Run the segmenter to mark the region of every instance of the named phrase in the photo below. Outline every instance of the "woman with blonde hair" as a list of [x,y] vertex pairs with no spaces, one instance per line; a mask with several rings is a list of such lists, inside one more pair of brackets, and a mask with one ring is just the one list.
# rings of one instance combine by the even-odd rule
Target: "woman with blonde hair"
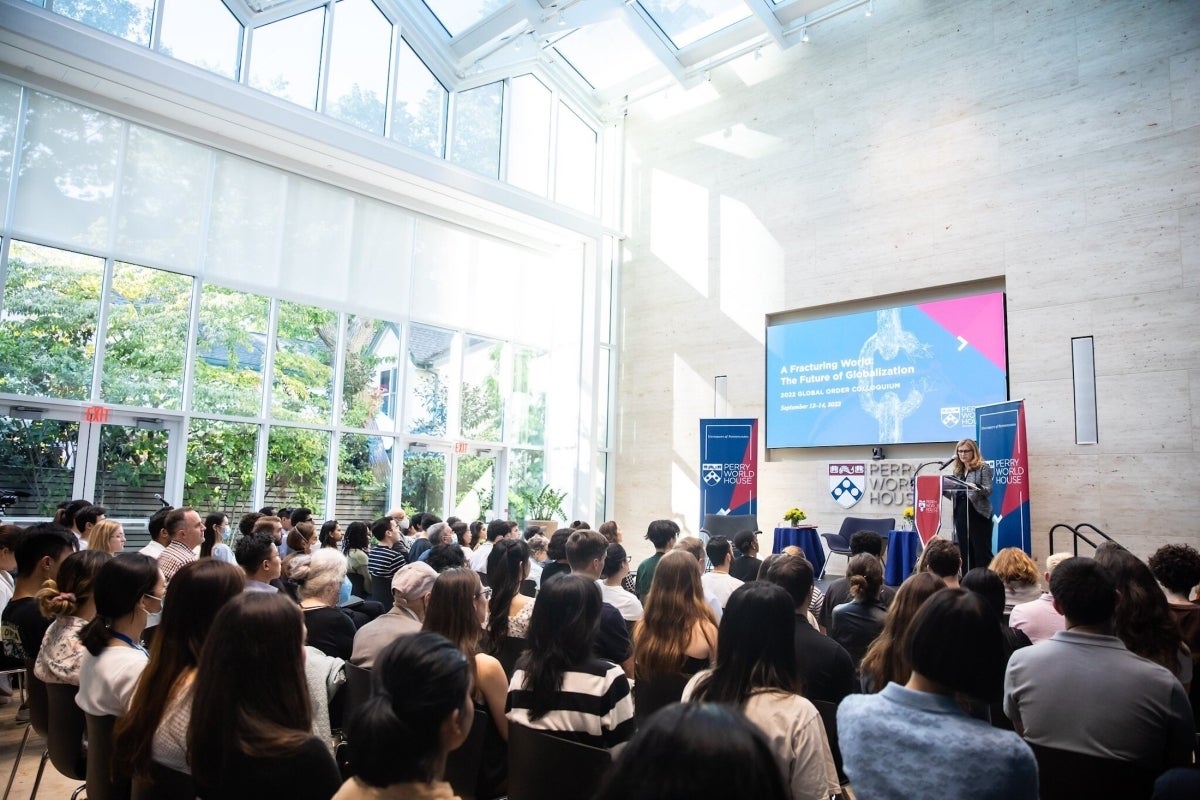
[[1017,546],[1000,549],[987,568],[998,575],[1004,584],[1005,592],[1004,618],[1005,622],[1015,605],[1038,599],[1041,595],[1038,567],[1033,559]]
[[123,551],[126,540],[123,528],[120,522],[110,519],[105,519],[95,524],[89,538],[89,548],[114,555]]
[[944,580],[929,572],[921,572],[911,576],[904,581],[888,609],[882,632],[869,647],[861,663],[860,669],[862,689],[867,693],[879,692],[890,682],[906,685],[911,673],[911,666],[905,657],[904,643],[905,637],[918,610],[936,592],[946,587]]
[[659,708],[679,700],[687,679],[709,666],[717,651],[717,620],[712,608],[705,600],[695,558],[687,551],[673,550],[666,553],[658,563],[644,606],[642,618],[636,623],[633,632],[636,676],[635,689],[635,707],[639,718],[644,718]]
[[47,580],[35,596],[42,616],[54,620],[44,635],[35,663],[34,675],[45,683],[79,684],[79,670],[85,649],[78,633],[95,617],[96,609],[92,594],[95,578],[100,569],[112,556],[108,552],[91,549],[72,553],[61,563],[56,580]]
[[990,497],[993,477],[992,468],[982,458],[978,445],[974,440],[967,438],[957,442],[952,474],[959,482],[957,489],[946,488],[942,493],[953,501],[954,539],[959,546],[964,561],[963,572],[976,567],[986,567],[991,560],[992,512]]

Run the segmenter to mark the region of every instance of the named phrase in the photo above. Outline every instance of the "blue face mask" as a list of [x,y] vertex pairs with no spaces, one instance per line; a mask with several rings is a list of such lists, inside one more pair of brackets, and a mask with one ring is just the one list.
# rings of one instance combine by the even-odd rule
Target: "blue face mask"
[[348,578],[344,578],[339,593],[338,604],[342,605],[350,601],[352,594],[351,595],[352,585]]

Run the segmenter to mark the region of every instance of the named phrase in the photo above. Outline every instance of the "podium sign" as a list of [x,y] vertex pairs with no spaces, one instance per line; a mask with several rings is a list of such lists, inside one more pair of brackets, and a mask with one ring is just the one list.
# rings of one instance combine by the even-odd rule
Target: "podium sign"
[[941,521],[941,502],[942,476],[939,474],[917,475],[915,484],[914,513],[916,528],[923,544],[926,545],[939,532]]

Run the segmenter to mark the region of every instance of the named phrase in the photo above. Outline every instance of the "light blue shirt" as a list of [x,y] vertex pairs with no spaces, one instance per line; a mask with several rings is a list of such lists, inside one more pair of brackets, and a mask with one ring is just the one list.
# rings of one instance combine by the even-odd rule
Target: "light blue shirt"
[[1037,766],[1032,751],[1019,736],[967,716],[951,697],[912,690],[890,682],[880,694],[849,696],[838,707],[838,737],[846,773],[857,797],[867,800],[907,800],[920,797],[937,797],[943,800],[1035,800],[1038,796]]

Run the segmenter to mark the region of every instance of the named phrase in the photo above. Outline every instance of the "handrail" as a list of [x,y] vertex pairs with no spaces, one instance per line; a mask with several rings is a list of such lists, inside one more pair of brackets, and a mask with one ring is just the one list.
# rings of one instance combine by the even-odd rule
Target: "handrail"
[[1075,556],[1079,556],[1079,541],[1082,540],[1095,549],[1100,545],[1080,531],[1085,528],[1089,529],[1105,541],[1116,542],[1112,537],[1091,523],[1084,522],[1074,526],[1064,523],[1058,523],[1051,527],[1048,534],[1049,538],[1049,551],[1052,555],[1057,550],[1054,546],[1054,531],[1060,528],[1064,528],[1072,533],[1072,549]]

